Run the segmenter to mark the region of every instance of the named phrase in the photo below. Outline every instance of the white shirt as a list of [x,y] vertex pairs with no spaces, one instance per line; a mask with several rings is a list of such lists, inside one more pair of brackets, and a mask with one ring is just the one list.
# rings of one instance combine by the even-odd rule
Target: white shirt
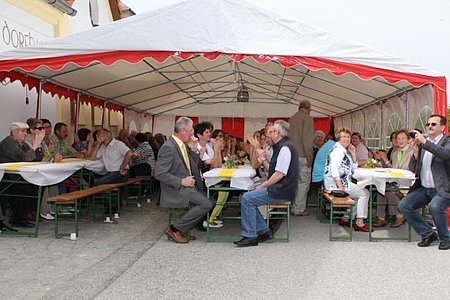
[[[432,173],[431,166],[433,155],[431,152],[424,150],[425,151],[423,156],[421,170],[420,175],[421,185],[426,188],[435,188],[435,186]],[[443,136],[443,134],[438,135],[434,140],[428,138],[426,139],[433,143],[437,144]]]
[[[130,149],[122,142],[115,139],[111,139],[113,140],[106,147],[103,143],[97,152],[97,158],[102,158],[103,163],[107,172],[116,172],[120,170],[120,167],[126,154]],[[128,166],[125,167],[128,168]]]
[[287,146],[283,146],[280,150],[280,151],[277,158],[277,162],[274,170],[282,173],[285,175],[286,175],[289,169],[289,167],[291,159],[291,153],[288,147]]
[[[201,159],[204,161],[214,158],[214,151],[210,144],[208,142],[205,147],[206,147],[206,151]],[[200,151],[202,147],[199,142],[198,144],[197,142],[197,147],[198,151]]]

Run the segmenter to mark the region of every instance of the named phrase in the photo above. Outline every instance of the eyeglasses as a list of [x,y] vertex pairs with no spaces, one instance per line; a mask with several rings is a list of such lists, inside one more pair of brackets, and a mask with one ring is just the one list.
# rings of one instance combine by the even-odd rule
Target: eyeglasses
[[45,128],[43,127],[36,127],[35,130],[43,130]]
[[433,127],[437,125],[437,123],[426,123],[426,125],[425,123],[426,127],[432,126]]

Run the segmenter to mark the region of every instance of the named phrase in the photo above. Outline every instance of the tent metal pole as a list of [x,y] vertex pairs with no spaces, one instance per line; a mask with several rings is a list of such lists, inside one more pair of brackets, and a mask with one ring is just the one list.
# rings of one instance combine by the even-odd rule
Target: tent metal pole
[[384,105],[383,101],[380,101],[380,111],[381,115],[380,122],[381,120],[380,127],[381,149],[386,149],[386,135],[384,123]]
[[79,121],[80,103],[80,94],[78,91],[77,95],[75,108],[74,125],[74,137],[76,137],[79,125]]
[[409,128],[411,128],[411,124],[409,124],[410,120],[409,119],[409,111],[408,94],[410,93],[405,93],[406,109],[406,126],[404,127]]
[[42,100],[42,90],[43,80],[40,80],[39,83],[37,102],[36,109],[36,118],[41,118]]
[[104,128],[105,120],[106,105],[106,101],[104,101],[103,106],[102,119],[102,123],[101,121],[102,128]]
[[155,120],[155,115],[152,115],[152,134],[154,135]]

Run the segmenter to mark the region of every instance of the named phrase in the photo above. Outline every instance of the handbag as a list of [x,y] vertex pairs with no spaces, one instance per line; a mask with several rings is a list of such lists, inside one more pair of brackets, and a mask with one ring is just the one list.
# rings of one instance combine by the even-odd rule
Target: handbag
[[347,197],[349,194],[347,192],[340,190],[333,190],[329,193],[335,197]]

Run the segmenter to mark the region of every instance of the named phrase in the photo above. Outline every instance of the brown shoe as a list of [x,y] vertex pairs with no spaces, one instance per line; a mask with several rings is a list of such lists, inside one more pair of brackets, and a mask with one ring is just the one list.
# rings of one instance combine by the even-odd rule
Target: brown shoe
[[[191,235],[190,233],[189,238],[188,240],[192,241],[197,240],[196,236],[192,234]],[[180,232],[183,236],[184,237],[187,239],[186,235],[181,232]]]
[[386,221],[382,219],[380,219],[378,218],[376,223],[373,224],[373,227],[385,227],[386,225]]
[[404,224],[406,221],[405,217],[403,216],[399,217],[396,217],[395,221],[394,222],[391,226],[393,228],[397,228]]
[[368,231],[370,231],[367,225],[365,223],[363,226],[359,226],[355,224],[353,226],[354,231],[370,232]]
[[172,240],[178,243],[188,243],[188,240],[186,239],[181,231],[173,232],[170,227],[171,226],[167,226],[164,232],[168,237],[169,240]]

